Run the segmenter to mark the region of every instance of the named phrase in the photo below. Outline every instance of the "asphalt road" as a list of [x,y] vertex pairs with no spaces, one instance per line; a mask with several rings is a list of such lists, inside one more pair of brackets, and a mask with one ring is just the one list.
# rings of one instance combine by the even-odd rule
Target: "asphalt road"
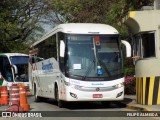
[[[30,111],[35,113],[39,112],[42,113],[38,115],[42,116],[41,118],[34,118],[32,117],[28,118],[24,117],[6,118],[0,118],[0,120],[22,120],[62,120],[102,120],[142,120],[152,120],[150,119],[156,120],[155,118],[151,118],[141,117],[142,118],[135,117],[137,118],[131,117],[125,117],[125,116],[127,112],[137,112],[139,111],[129,109],[124,106],[121,105],[116,103],[111,103],[110,105],[104,106],[99,102],[82,102],[72,103],[68,103],[65,108],[59,108],[54,100],[50,99],[39,102],[34,102],[34,98],[35,97],[31,96],[29,97],[28,98],[28,102],[30,105],[31,109]],[[124,116],[124,117],[117,117],[116,118],[117,114],[121,114],[125,113]],[[105,117],[108,115],[109,117]],[[105,115],[106,113],[107,115]]]

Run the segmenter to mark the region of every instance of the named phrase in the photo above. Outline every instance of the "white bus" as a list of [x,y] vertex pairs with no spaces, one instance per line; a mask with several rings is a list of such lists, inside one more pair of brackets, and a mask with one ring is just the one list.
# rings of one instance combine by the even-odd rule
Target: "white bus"
[[29,86],[28,71],[28,64],[29,56],[25,54],[17,53],[0,53],[0,85],[3,86],[7,86],[9,90],[9,87],[14,83],[23,83],[27,88],[27,90],[29,90]]
[[[122,57],[121,42],[119,38],[119,34],[116,29],[108,25],[103,24],[81,23],[70,23],[66,24],[61,24],[56,27],[32,45],[30,52],[29,59],[29,73],[30,89],[31,93],[35,95],[35,101],[38,101],[42,98],[52,98],[58,101],[58,107],[63,107],[65,101],[102,101],[103,104],[107,101],[114,101],[123,100],[124,96],[124,85],[123,62]],[[123,41],[127,48],[127,55],[130,56],[130,46],[127,42]]]

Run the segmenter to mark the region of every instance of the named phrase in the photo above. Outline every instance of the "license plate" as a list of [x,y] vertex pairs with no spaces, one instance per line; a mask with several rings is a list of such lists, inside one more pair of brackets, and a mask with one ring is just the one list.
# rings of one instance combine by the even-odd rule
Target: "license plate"
[[93,94],[93,98],[103,98],[103,95],[101,94]]

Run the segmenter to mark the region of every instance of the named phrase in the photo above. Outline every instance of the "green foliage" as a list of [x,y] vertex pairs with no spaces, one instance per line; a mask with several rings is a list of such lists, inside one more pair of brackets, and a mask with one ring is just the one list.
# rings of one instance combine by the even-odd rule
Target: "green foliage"
[[125,65],[124,70],[124,75],[127,76],[131,76],[135,75],[135,66],[133,64],[133,59],[131,58],[125,58],[124,56],[124,67]]
[[134,68],[125,67],[124,72],[125,75],[134,75]]
[[[51,0],[52,2],[51,6],[53,14],[54,13],[59,15],[55,15],[55,19],[57,18],[57,23],[59,23],[59,16],[61,16],[63,17],[63,21],[60,22],[81,22],[86,23],[90,22],[97,23],[104,23],[104,21],[106,18],[106,13],[108,9],[110,2],[109,2],[105,0],[72,0],[66,1],[68,0]],[[56,23],[56,20],[54,20],[55,21]]]
[[12,52],[17,51],[21,52],[21,50],[28,48],[28,43],[32,43],[31,40],[35,41],[35,37],[39,37],[39,32],[36,31],[43,31],[39,22],[44,23],[55,25],[61,23],[68,22],[99,23],[109,24],[117,28],[121,35],[122,39],[126,38],[128,34],[127,28],[122,23],[122,18],[126,15],[129,10],[136,10],[140,9],[143,5],[152,5],[154,0],[140,0],[136,1],[124,0],[18,0],[20,1],[14,0],[1,0],[0,5],[0,36],[1,34],[0,43],[1,45],[0,52]]
[[0,17],[1,15],[0,22],[0,34],[1,36],[0,41],[1,45],[0,52],[13,52],[18,51],[16,52],[21,52],[25,51],[26,47],[27,49],[28,47],[26,44],[28,38],[34,30],[38,27],[37,24],[39,22],[40,18],[41,15],[44,14],[44,8],[45,8],[43,4],[44,3],[43,0],[19,0],[21,1],[13,0],[1,0],[0,5]]
[[128,34],[128,29],[122,23],[122,18],[124,18],[130,9],[131,10],[139,10],[142,6],[147,5],[151,5],[153,4],[153,0],[140,0],[136,1],[124,0],[67,0],[48,0],[50,5],[51,10],[49,15],[48,18],[51,16],[52,16],[50,20],[53,21],[54,24],[57,24],[65,22],[74,22],[93,23],[102,23],[111,25],[118,29],[119,33],[120,32],[122,39],[126,38]]

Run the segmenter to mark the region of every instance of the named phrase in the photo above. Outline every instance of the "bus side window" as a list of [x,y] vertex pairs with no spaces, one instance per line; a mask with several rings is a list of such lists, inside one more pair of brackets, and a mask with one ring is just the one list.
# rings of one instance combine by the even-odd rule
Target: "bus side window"
[[56,60],[57,58],[57,53],[56,38],[56,34],[50,37],[44,41],[35,46],[35,48],[38,48],[38,52],[37,57],[38,59],[35,60],[42,61],[44,58],[44,60],[49,58],[54,57]]

